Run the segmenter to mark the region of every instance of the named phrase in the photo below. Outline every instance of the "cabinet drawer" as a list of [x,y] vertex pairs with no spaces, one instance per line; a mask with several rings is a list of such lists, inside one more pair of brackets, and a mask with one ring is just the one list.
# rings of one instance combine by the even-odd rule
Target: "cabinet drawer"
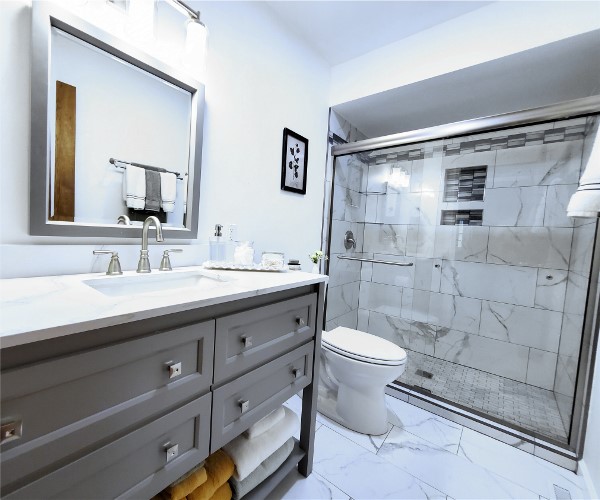
[[[201,397],[97,450],[6,496],[5,498],[41,498],[104,499],[120,497],[129,498],[148,498],[175,480],[208,456],[210,417],[210,394]],[[177,446],[177,454],[167,460],[167,450]]]
[[[129,431],[135,424],[208,392],[212,378],[212,356],[214,344],[214,321],[208,321],[73,355],[3,372],[1,379],[2,401],[2,421],[22,422],[22,437],[3,443],[1,449],[2,495],[31,480],[30,475],[42,469],[46,472],[61,465],[60,461],[104,439],[117,437]],[[168,367],[181,362],[179,375],[171,376]]]
[[215,358],[215,383],[227,380],[276,357],[309,340],[315,333],[317,294],[310,294],[216,319]]
[[211,445],[211,452],[220,448],[260,419],[279,406],[293,395],[311,383],[314,342],[310,342],[279,358],[215,390],[213,394],[213,403]]

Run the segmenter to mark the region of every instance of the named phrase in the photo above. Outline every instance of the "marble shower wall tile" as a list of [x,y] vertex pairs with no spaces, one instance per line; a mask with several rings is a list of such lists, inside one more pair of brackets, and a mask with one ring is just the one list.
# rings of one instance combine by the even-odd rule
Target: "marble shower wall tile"
[[332,219],[339,221],[364,222],[366,206],[366,196],[350,189],[336,185],[334,187],[334,193]]
[[464,332],[478,334],[480,329],[481,305],[482,301],[478,299],[474,299],[455,295],[432,293],[430,299],[428,322],[435,325],[453,330],[459,330]]
[[569,397],[574,397],[578,364],[578,357],[572,356],[565,356],[559,355],[557,362],[556,375],[554,383],[554,391]]
[[556,392],[554,393],[557,404],[560,417],[563,423],[564,428],[568,431],[570,428],[573,405],[574,398]]
[[481,320],[480,335],[494,339],[544,350],[554,353],[558,352],[561,329],[562,314],[559,312],[488,301],[483,301],[481,313]]
[[415,259],[411,257],[399,257],[391,255],[379,254],[374,254],[374,259],[390,262],[398,262],[407,264],[412,263],[412,266],[403,266],[375,263],[372,264],[372,281],[378,283],[398,286],[411,289],[414,288],[414,283],[415,267],[414,265]]
[[359,308],[392,316],[401,317],[402,295],[403,288],[394,286],[376,283],[364,282],[360,285]]
[[377,206],[379,195],[366,195],[365,219],[364,222],[369,223],[377,223]]
[[350,189],[354,191],[365,191],[367,184],[368,166],[360,160],[357,155],[340,156],[336,158],[337,163],[335,168],[334,183],[339,186]]
[[568,273],[564,310],[567,313],[578,315],[583,315],[585,312],[585,305],[589,283],[588,278],[572,271]]
[[469,262],[462,262],[458,261],[452,262],[444,260],[442,264],[442,270],[440,292],[449,294],[526,306],[533,306],[536,288],[537,276],[537,269],[527,267],[507,266]]
[[355,329],[357,328],[358,314],[358,310],[355,309],[351,311],[336,318],[332,319],[327,318],[325,327],[325,331],[329,331],[339,326]]
[[530,348],[526,380],[526,383],[538,387],[549,390],[553,390],[558,354],[532,348]]
[[339,254],[331,254],[328,263],[329,268],[328,272],[329,276],[329,287],[333,287],[353,282],[358,282],[361,278],[361,262],[342,259],[337,258]]
[[586,224],[574,229],[569,270],[584,276],[588,277],[590,272],[596,228],[596,224]]
[[542,228],[538,227],[514,228],[491,227],[490,232],[487,259],[488,263],[504,264],[519,266],[541,267],[555,269],[568,269],[573,229],[569,228]]
[[402,225],[365,224],[364,235],[364,251],[372,253],[383,253],[395,255],[406,255],[407,233],[408,226]]
[[428,326],[408,319],[397,318],[374,312],[370,312],[369,327],[368,333],[375,335],[388,340],[402,347],[425,354],[434,355],[435,334],[435,330]]
[[421,206],[421,193],[408,193],[390,194],[383,196],[377,196],[377,217],[376,222],[384,224],[401,224],[406,225],[410,224],[419,225],[421,214],[419,207]]
[[444,177],[442,173],[442,164],[445,157],[439,156],[433,156],[433,157],[413,162],[413,167],[414,183],[411,179],[411,191],[419,192],[438,192],[443,191],[443,187]]
[[575,357],[579,356],[583,332],[584,315],[580,315],[565,313],[563,317],[559,349],[559,354],[563,356],[570,356]]
[[573,227],[575,219],[567,216],[567,206],[573,193],[577,190],[578,184],[569,184],[567,185],[555,185],[547,187],[546,203],[544,215],[544,226],[553,227]]
[[546,201],[546,194],[547,188],[544,186],[533,186],[531,187],[488,189],[486,191],[483,206],[483,226],[543,226]]
[[[330,254],[345,254],[362,252],[363,244],[363,236],[365,229],[365,224],[357,222],[336,221],[332,224],[330,248]],[[346,250],[344,243],[345,232],[349,230],[353,232],[356,243],[356,248],[354,249]]]
[[506,187],[566,184],[577,184],[579,180],[579,173],[581,165],[581,156],[582,140],[564,142],[499,150],[496,155],[496,165],[494,177],[494,188]]
[[327,320],[329,321],[352,311],[358,309],[359,297],[359,282],[354,282],[343,285],[328,288],[327,297]]
[[557,311],[563,311],[566,291],[568,272],[563,270],[549,269],[545,269],[539,268],[538,272],[535,297],[535,307],[543,309],[547,309]]
[[368,332],[369,319],[370,315],[370,311],[363,309],[359,308],[358,310],[358,314],[357,323],[356,329],[363,332]]
[[442,262],[441,259],[424,259],[416,258],[414,266],[414,289],[436,292],[439,292],[441,273],[441,266]]
[[477,262],[486,262],[489,233],[489,227],[449,226],[436,226],[435,231],[434,256],[446,260],[455,260]]
[[522,346],[450,329],[438,329],[435,344],[435,357],[515,380],[525,382],[526,378],[529,348]]

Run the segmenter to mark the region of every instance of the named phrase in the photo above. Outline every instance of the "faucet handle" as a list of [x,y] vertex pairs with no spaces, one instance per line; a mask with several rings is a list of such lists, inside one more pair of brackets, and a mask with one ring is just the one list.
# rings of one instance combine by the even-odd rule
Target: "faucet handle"
[[184,251],[181,249],[168,249],[163,252],[163,255],[159,269],[161,271],[171,271],[172,269],[170,261],[169,255],[171,252],[176,253],[181,253]]
[[94,255],[111,254],[111,258],[106,275],[122,275],[123,273],[121,269],[120,263],[118,255],[118,252],[109,250],[94,250],[93,253]]

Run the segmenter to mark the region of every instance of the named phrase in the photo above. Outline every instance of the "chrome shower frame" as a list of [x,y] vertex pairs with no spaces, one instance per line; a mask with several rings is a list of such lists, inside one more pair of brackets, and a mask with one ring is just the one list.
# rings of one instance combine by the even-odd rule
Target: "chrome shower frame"
[[[528,432],[493,417],[484,415],[434,396],[399,385],[389,385],[386,391],[391,395],[512,445],[517,441],[522,449],[573,471],[577,470],[577,462],[583,455],[586,428],[600,326],[599,274],[600,270],[600,224],[597,224],[586,305],[571,423],[568,444],[563,444]],[[591,115],[600,113],[600,95],[588,97],[524,110],[468,120],[332,146],[331,151],[333,170],[328,216],[327,266],[326,273],[329,274],[336,162],[338,157],[392,147],[522,126],[532,124]]]

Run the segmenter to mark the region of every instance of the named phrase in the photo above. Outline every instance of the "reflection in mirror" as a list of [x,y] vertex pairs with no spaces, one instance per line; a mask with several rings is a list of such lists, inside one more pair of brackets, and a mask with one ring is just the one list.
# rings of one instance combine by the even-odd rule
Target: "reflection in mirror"
[[[49,107],[48,118],[51,142],[54,137],[54,154],[50,154],[50,219],[88,223],[115,224],[120,214],[128,214],[132,222],[156,214],[166,226],[184,227],[184,192],[187,188],[191,108],[191,97],[189,93],[56,28],[52,28],[49,103],[56,102],[55,108]],[[141,176],[132,175],[127,169],[133,163],[161,167],[167,175],[163,176],[152,169],[142,169]],[[157,183],[156,192],[158,203],[153,203],[149,188],[153,181]],[[141,185],[130,186],[127,181],[139,180]],[[62,189],[66,184],[73,189]]]
[[[199,187],[202,132],[203,85],[128,46],[122,41],[45,2],[34,2],[33,29],[34,67],[43,66],[32,74],[32,132],[31,233],[92,236],[138,236],[138,227],[150,214],[159,217],[169,238],[192,238],[196,237]],[[119,215],[128,215],[133,227],[118,225]],[[40,101],[42,91],[46,102]]]

